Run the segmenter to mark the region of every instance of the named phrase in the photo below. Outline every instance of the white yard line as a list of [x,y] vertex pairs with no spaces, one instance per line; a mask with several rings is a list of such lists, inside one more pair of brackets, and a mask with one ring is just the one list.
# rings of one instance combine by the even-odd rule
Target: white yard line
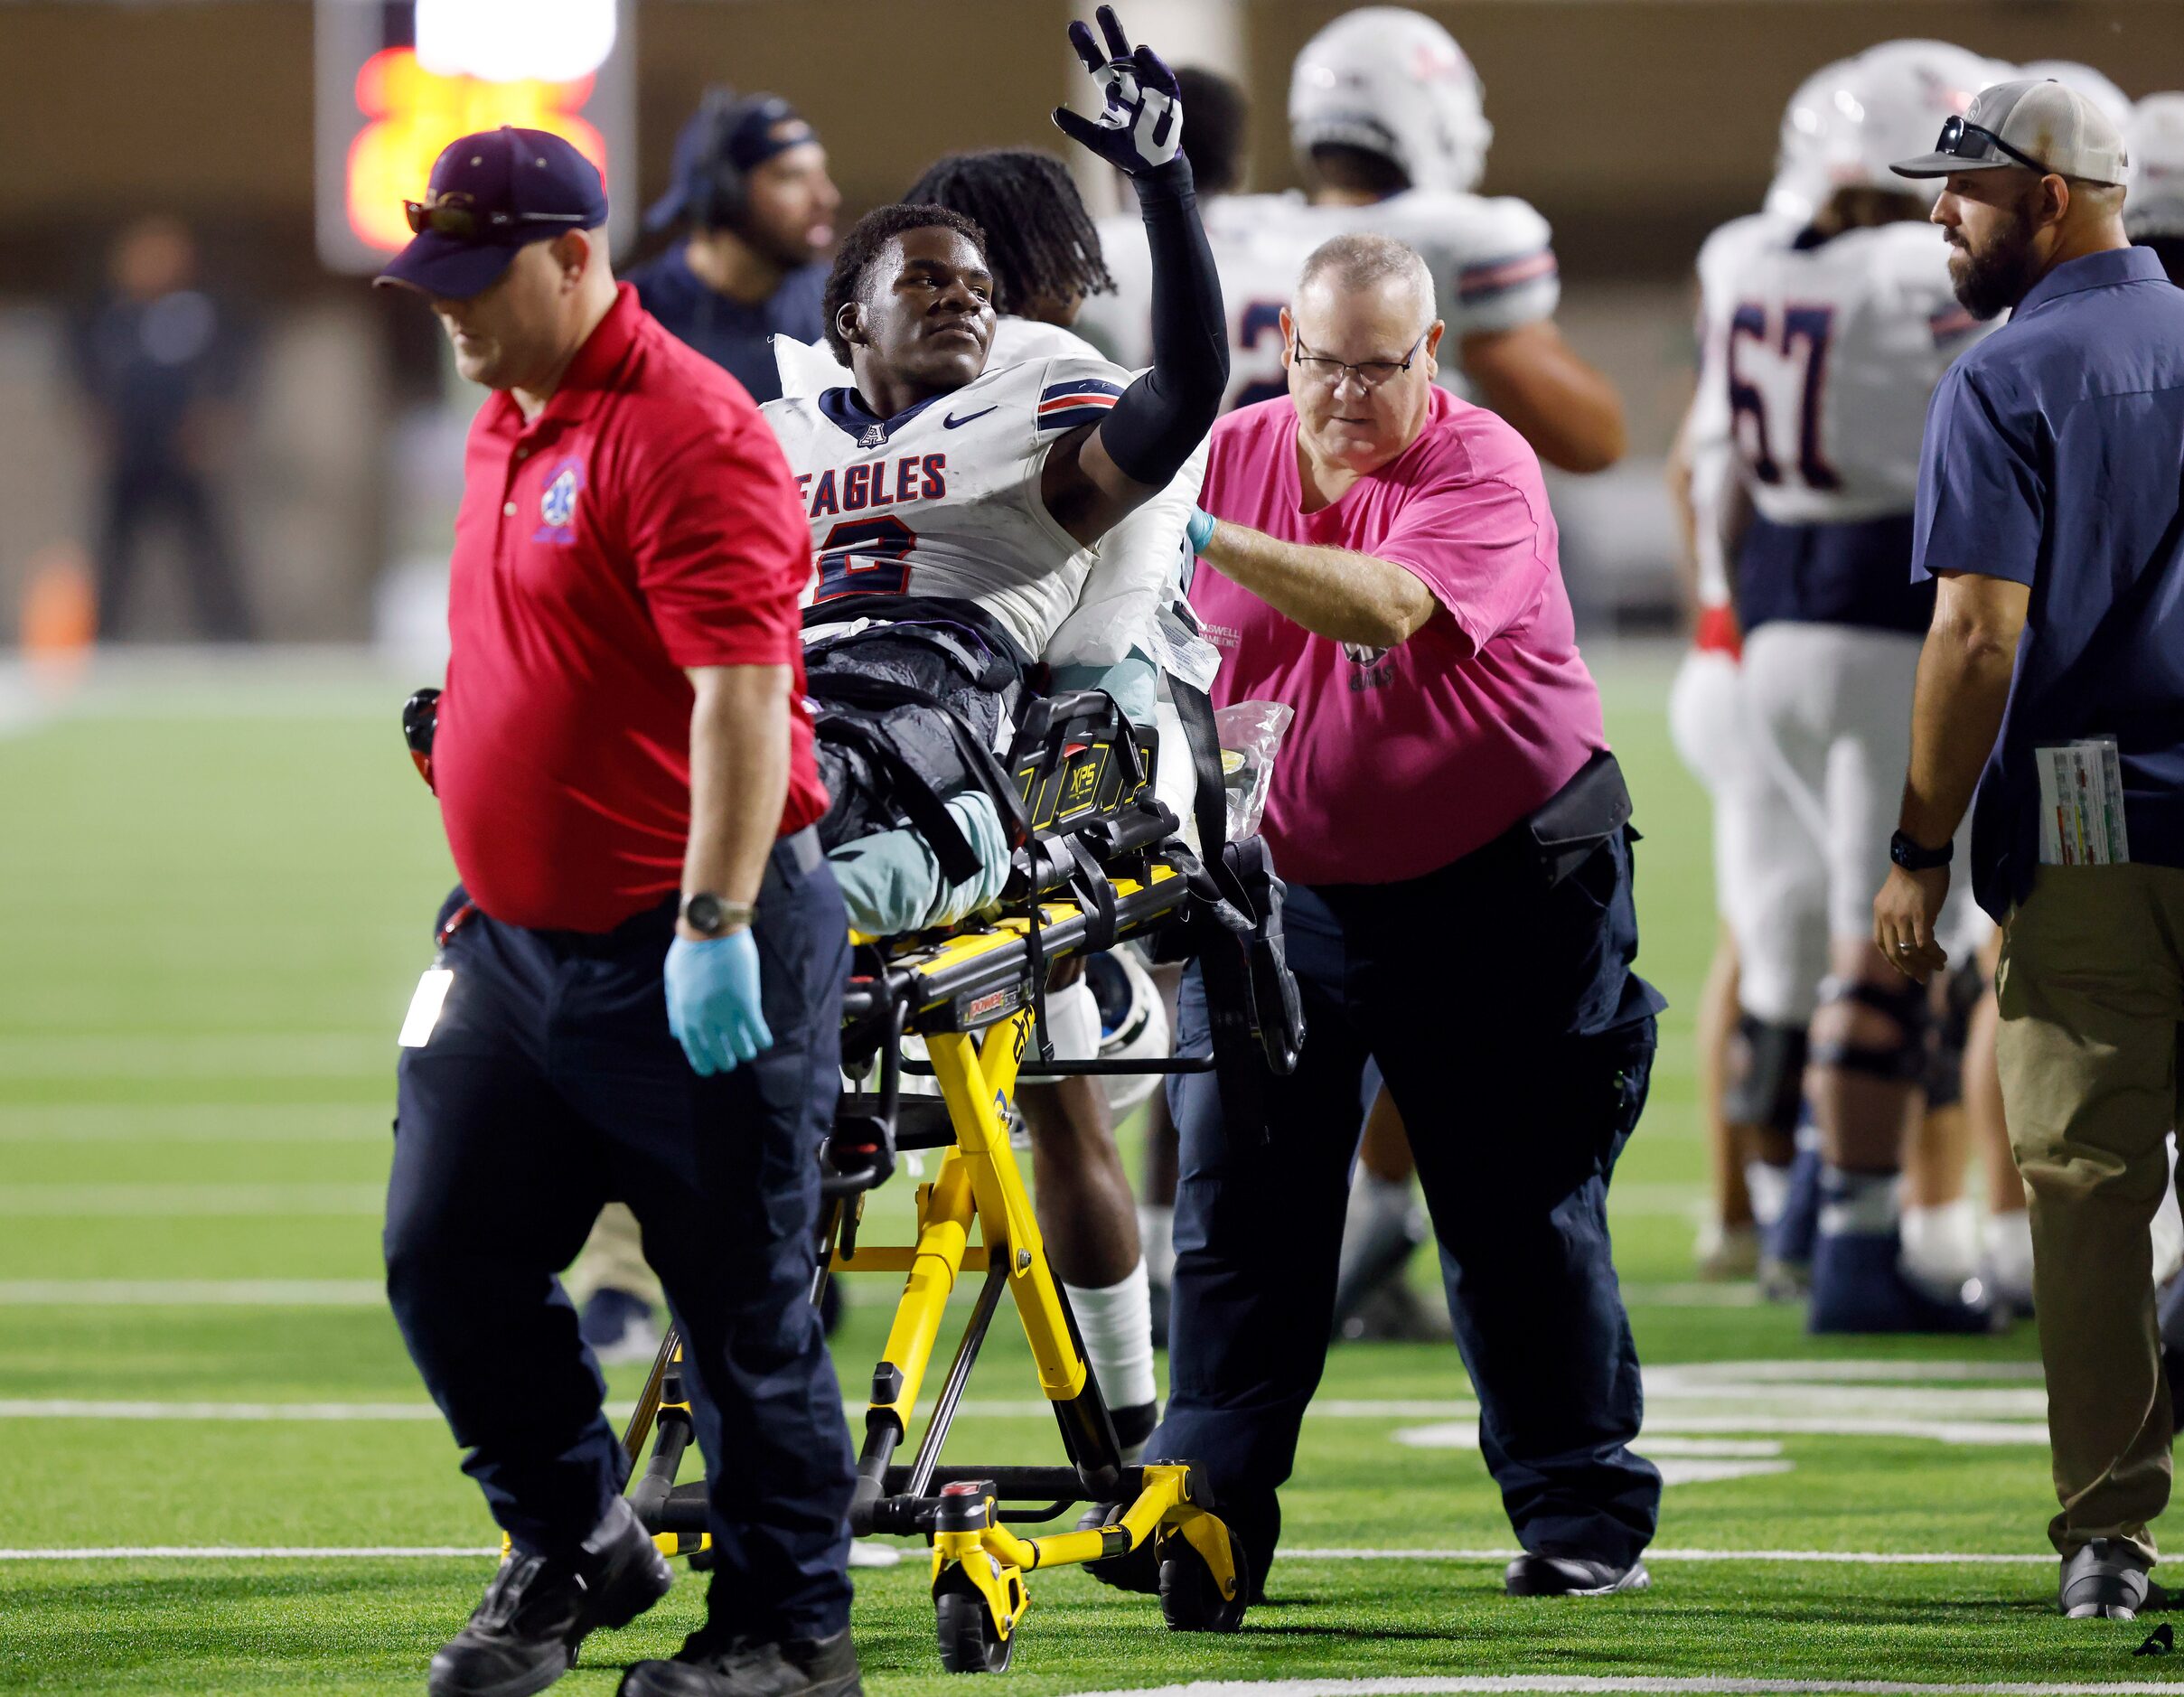
[[[0,1549],[0,1561],[172,1560],[351,1560],[463,1558],[500,1554],[499,1546],[187,1546],[149,1545]],[[1668,1561],[1896,1566],[1946,1566],[1995,1564],[2052,1565],[2053,1555],[1977,1552],[1885,1552],[1658,1549],[1646,1552],[1648,1562]],[[1523,1552],[1514,1549],[1442,1550],[1284,1548],[1284,1560],[1425,1561],[1452,1563],[1504,1563]],[[1448,1689],[1503,1689],[1490,1684],[1452,1686]],[[1935,1690],[2010,1689],[1940,1686]],[[1263,1692],[1267,1687],[1244,1683],[1240,1688]],[[1739,1684],[1722,1689],[1765,1689]],[[2149,1687],[2174,1692],[2179,1686]],[[2125,1690],[2129,1687],[2100,1687],[2088,1689]],[[1620,1688],[1608,1682],[1598,1689]]]
[[1756,1285],[1749,1283],[1626,1283],[1621,1287],[1626,1301],[1634,1306],[1702,1308],[1746,1308],[1761,1306],[1763,1299]]
[[[1646,1562],[1758,1562],[1795,1564],[1900,1566],[1950,1566],[1970,1564],[2053,1565],[2057,1559],[2052,1554],[1974,1552],[1896,1552],[1772,1550],[1707,1550],[1657,1548],[1645,1552]],[[1282,1548],[1283,1560],[1376,1561],[1477,1563],[1506,1562],[1523,1552],[1514,1549]]]
[[0,1549],[0,1561],[220,1560],[354,1560],[498,1557],[502,1552],[496,1546],[388,1546],[382,1547],[232,1546],[163,1546]]
[[0,1419],[63,1419],[240,1422],[300,1421],[314,1422],[437,1421],[443,1417],[430,1402],[297,1402],[261,1403],[224,1402],[109,1402],[92,1399],[0,1399]]
[[2139,1693],[2175,1696],[2180,1686],[2168,1682],[1949,1683],[1879,1681],[1790,1680],[1718,1676],[1665,1677],[1523,1674],[1496,1676],[1399,1677],[1309,1680],[1212,1681],[1079,1693],[1077,1697],[1437,1697],[1464,1693],[1758,1693],[1764,1697],[1801,1693],[1842,1693],[1848,1697],[2132,1697]]
[[1831,1382],[2041,1381],[2044,1373],[2038,1361],[1926,1360],[1912,1358],[1854,1359],[1816,1358],[1677,1364],[1646,1369],[1648,1392],[1683,1383],[1714,1385],[1727,1380],[1739,1383],[1791,1382],[1801,1383]]
[[160,1102],[98,1103],[46,1103],[0,1107],[0,1143],[103,1143],[115,1141],[243,1143],[389,1142],[390,1106],[314,1102],[252,1102],[178,1104]]
[[0,1280],[0,1307],[66,1307],[96,1306],[174,1308],[210,1306],[385,1308],[387,1300],[383,1286],[376,1280]]
[[180,1079],[204,1078],[301,1079],[391,1075],[396,1059],[396,1008],[385,1031],[150,1033],[7,1035],[0,1037],[0,1078],[14,1080]]
[[0,1217],[143,1217],[164,1218],[224,1216],[335,1217],[377,1217],[385,1211],[385,1186],[374,1183],[62,1183],[0,1185]]

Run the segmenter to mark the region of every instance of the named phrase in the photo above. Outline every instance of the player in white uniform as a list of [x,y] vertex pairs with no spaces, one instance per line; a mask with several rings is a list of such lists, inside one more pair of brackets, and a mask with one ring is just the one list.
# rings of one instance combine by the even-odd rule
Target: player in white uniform
[[1761,1238],[1782,1215],[1799,1111],[1796,1080],[1803,1067],[1804,1029],[1767,1030],[1739,1017],[1735,935],[1771,905],[1767,882],[1782,861],[1768,842],[1780,822],[1769,802],[1740,689],[1741,636],[1730,591],[1721,512],[1735,479],[1734,417],[1720,374],[1726,349],[1702,333],[1722,315],[1711,310],[1748,254],[1788,239],[1807,223],[1828,191],[1813,105],[1845,72],[1848,61],[1836,61],[1804,81],[1785,109],[1775,174],[1761,211],[1733,220],[1709,236],[1696,262],[1701,370],[1670,461],[1670,490],[1683,535],[1693,615],[1693,640],[1672,686],[1669,710],[1671,734],[1681,758],[1709,793],[1711,808],[1718,937],[1696,1018],[1700,1095],[1714,1179],[1716,1208],[1701,1230],[1697,1252],[1701,1276],[1729,1280],[1758,1271],[1778,1283],[1785,1270],[1762,1264]]
[[[1200,448],[1226,375],[1217,336],[1218,287],[1192,207],[1190,166],[1179,154],[1180,107],[1170,74],[1142,48],[1132,53],[1103,8],[1104,54],[1080,24],[1071,37],[1109,92],[1101,126],[1056,119],[1135,178],[1160,275],[1151,370],[1140,376],[1075,350],[997,360],[997,304],[1057,315],[1101,277],[1096,244],[1083,251],[1087,225],[1058,166],[1036,155],[967,169],[947,161],[922,188],[960,203],[1030,190],[1036,203],[989,210],[990,235],[961,211],[932,203],[881,208],[849,233],[827,288],[828,342],[854,380],[813,391],[797,383],[766,408],[812,524],[816,575],[806,618],[807,670],[817,699],[840,701],[842,679],[893,678],[942,698],[990,745],[1006,741],[1013,701],[1030,667],[1064,651],[1091,654],[1132,623],[1114,609],[1128,586],[1102,585],[1099,567]],[[1130,1197],[1095,1090],[1084,1084],[1072,1102],[1050,1089],[1043,1113],[1026,1093],[1043,1201],[1058,1266],[1125,1446],[1143,1441],[1155,1416],[1148,1296]],[[893,831],[898,798],[850,748],[830,744],[822,719],[821,764],[834,802],[820,831],[830,847]],[[955,809],[979,800],[944,715],[907,705],[878,717],[895,747]],[[1061,329],[1012,318],[1016,339],[1064,336]]]
[[1923,993],[1907,993],[1870,943],[1870,905],[1886,875],[1886,825],[1907,745],[1911,693],[1931,595],[1908,585],[1911,512],[1926,399],[1947,363],[1984,333],[1954,300],[1944,243],[1924,217],[1929,199],[1888,173],[1888,163],[1968,103],[1990,71],[1985,60],[1939,42],[1897,42],[1862,53],[1813,113],[1832,191],[1804,232],[1742,243],[1708,286],[1709,381],[1721,386],[1730,409],[1737,490],[1751,509],[1735,548],[1738,607],[1746,633],[1743,686],[1777,819],[1799,828],[1780,834],[1781,894],[1738,922],[1743,1011],[1767,1027],[1812,1027],[1806,1092],[1826,1157],[1810,1321],[1815,1330],[1960,1329],[1988,1324],[1979,1289],[1933,1289],[1901,1269],[1898,1193],[1905,1132],[1925,1078],[1929,1017]]
[[2124,132],[2132,174],[2123,214],[2126,231],[2135,245],[2148,246],[2158,254],[2171,282],[2184,287],[2184,92],[2161,92],[2147,96],[2137,104]]
[[[1370,6],[1342,14],[1310,41],[1294,64],[1288,111],[1292,146],[1316,184],[1309,201],[1294,194],[1226,195],[1209,207],[1205,223],[1221,271],[1232,352],[1227,409],[1286,392],[1279,319],[1307,255],[1331,237],[1363,230],[1401,239],[1425,256],[1436,281],[1438,314],[1448,325],[1443,380],[1508,417],[1548,464],[1569,471],[1598,471],[1622,455],[1625,437],[1621,403],[1610,383],[1570,350],[1553,323],[1560,283],[1547,221],[1524,201],[1475,194],[1492,135],[1476,72],[1456,41],[1432,18],[1395,6]],[[1120,294],[1094,309],[1094,336],[1127,363],[1133,360],[1144,312],[1140,268],[1129,230],[1101,229]]]

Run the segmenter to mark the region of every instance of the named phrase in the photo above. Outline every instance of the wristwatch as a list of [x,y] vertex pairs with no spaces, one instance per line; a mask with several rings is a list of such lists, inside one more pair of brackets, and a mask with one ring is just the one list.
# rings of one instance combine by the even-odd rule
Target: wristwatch
[[752,923],[755,913],[755,904],[726,901],[709,892],[698,892],[686,898],[680,910],[680,922],[704,938],[715,938]]
[[1938,868],[1951,864],[1954,854],[1954,840],[1945,842],[1939,848],[1927,848],[1901,830],[1898,830],[1892,835],[1889,847],[1889,857],[1893,864],[1908,871],[1917,872]]

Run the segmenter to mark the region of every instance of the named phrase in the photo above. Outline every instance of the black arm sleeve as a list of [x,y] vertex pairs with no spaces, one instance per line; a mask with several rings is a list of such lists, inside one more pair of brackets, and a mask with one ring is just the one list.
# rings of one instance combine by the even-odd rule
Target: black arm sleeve
[[1145,222],[1151,258],[1153,365],[1128,388],[1099,427],[1107,453],[1124,475],[1156,488],[1168,483],[1211,428],[1228,381],[1229,363],[1224,309],[1214,264],[1197,211],[1194,183],[1186,156],[1180,154],[1168,164],[1132,179]]

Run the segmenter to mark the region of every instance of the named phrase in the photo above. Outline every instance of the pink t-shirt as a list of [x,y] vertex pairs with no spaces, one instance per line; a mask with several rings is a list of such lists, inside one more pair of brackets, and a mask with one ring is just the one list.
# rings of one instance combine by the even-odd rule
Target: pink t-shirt
[[1502,418],[1436,388],[1426,427],[1403,454],[1317,512],[1301,512],[1297,412],[1287,396],[1230,413],[1214,426],[1201,503],[1209,513],[1287,540],[1369,554],[1416,574],[1442,605],[1427,624],[1394,650],[1372,650],[1313,634],[1201,562],[1190,599],[1223,660],[1212,693],[1216,707],[1255,698],[1289,703],[1297,714],[1277,758],[1263,829],[1282,877],[1303,884],[1389,883],[1432,872],[1487,843],[1555,794],[1606,742],[1598,692],[1575,644],[1572,614],[1558,562],[1558,535],[1534,453]]

